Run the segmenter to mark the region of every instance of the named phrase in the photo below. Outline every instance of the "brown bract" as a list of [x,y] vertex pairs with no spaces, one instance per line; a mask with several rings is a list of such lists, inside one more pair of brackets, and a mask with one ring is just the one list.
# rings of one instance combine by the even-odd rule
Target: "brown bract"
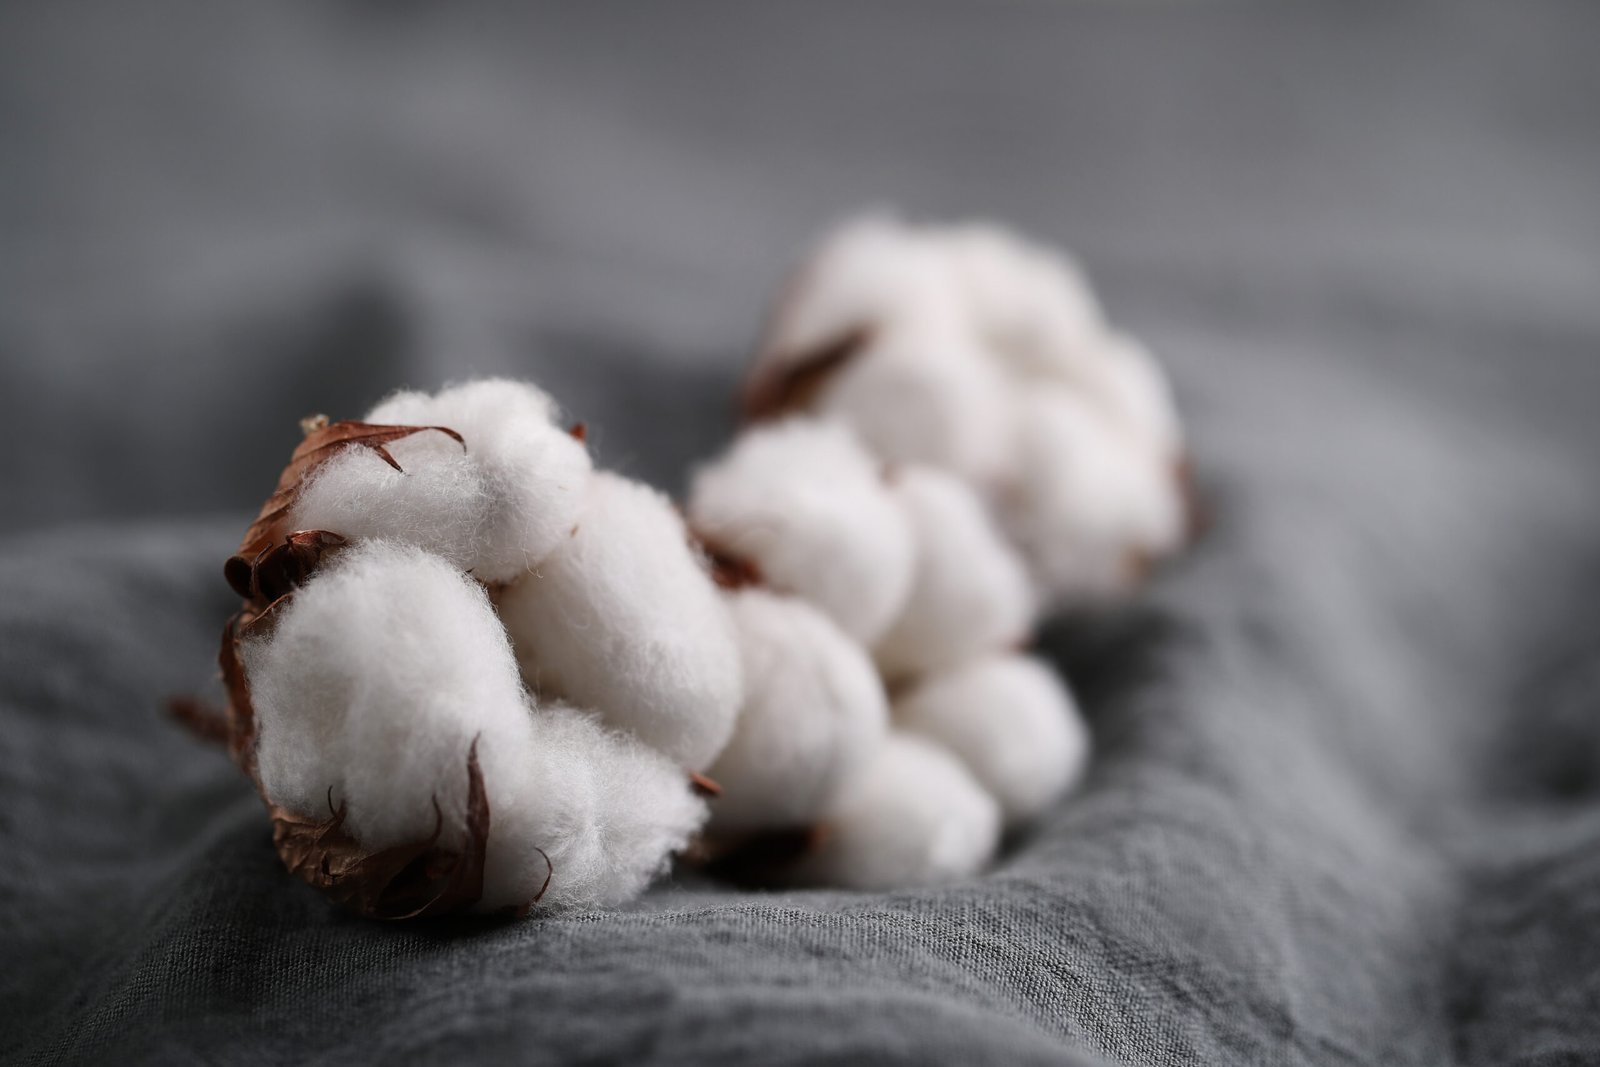
[[773,418],[809,407],[816,399],[830,378],[871,341],[871,327],[861,326],[843,333],[833,340],[808,352],[763,360],[745,384],[740,408],[746,420],[757,421]]

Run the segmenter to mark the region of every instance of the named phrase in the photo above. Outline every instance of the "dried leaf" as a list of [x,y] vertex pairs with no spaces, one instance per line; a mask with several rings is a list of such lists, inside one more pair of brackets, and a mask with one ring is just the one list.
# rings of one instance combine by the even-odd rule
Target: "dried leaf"
[[[366,917],[387,920],[425,918],[465,909],[481,900],[490,812],[474,739],[467,756],[468,791],[462,841],[458,848],[440,845],[444,816],[435,799],[436,826],[426,840],[374,851],[365,851],[344,828],[346,806],[333,810],[330,791],[330,817],[316,820],[268,803],[274,826],[274,845],[288,870],[342,905]],[[539,894],[541,898],[553,872],[552,867]]]
[[464,445],[461,435],[452,429],[436,426],[408,426],[373,424],[356,421],[324,422],[314,417],[301,423],[307,434],[294,451],[278,482],[277,486],[246,533],[237,552],[225,565],[225,576],[234,590],[247,599],[259,597],[254,575],[257,562],[289,532],[284,527],[288,516],[308,475],[347,446],[365,447],[372,450],[397,470],[401,469],[385,446],[390,443],[429,430],[445,433]]
[[733,590],[763,583],[763,577],[759,567],[752,561],[721,548],[698,535],[692,535],[692,541],[704,554],[712,580],[721,588]]
[[773,365],[752,376],[744,389],[741,405],[744,416],[751,422],[770,418],[809,407],[830,378],[869,342],[873,331],[867,325],[850,330],[809,352],[773,361]]

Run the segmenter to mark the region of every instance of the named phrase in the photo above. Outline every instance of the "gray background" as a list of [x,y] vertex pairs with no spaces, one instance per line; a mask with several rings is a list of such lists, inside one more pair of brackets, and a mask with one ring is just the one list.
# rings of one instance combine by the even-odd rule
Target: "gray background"
[[[1600,209],[1600,8],[1588,3],[1286,4],[995,2],[452,4],[8,4],[0,13],[0,855],[0,1054],[28,1061],[452,1062],[465,1055],[542,1062],[816,1061],[1562,1065],[1600,1062],[1600,506]],[[1052,625],[1044,642],[1085,698],[1101,753],[1087,788],[1014,845],[996,872],[952,888],[887,894],[738,892],[681,875],[626,910],[523,923],[380,928],[337,915],[278,868],[258,803],[236,771],[162,721],[161,698],[203,684],[228,599],[219,566],[292,445],[300,414],[354,415],[388,388],[494,371],[536,377],[593,427],[602,460],[670,488],[732,431],[731,395],[766,301],[807,239],[839,215],[875,203],[933,216],[995,215],[1081,253],[1116,317],[1172,364],[1218,521],[1209,539],[1134,607]]]

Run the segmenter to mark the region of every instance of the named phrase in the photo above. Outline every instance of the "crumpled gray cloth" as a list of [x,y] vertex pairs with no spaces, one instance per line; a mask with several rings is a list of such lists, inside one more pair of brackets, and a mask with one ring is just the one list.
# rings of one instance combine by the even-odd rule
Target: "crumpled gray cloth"
[[[1346,5],[958,3],[583,5],[183,5],[12,7],[0,17],[0,494],[0,1060],[30,1063],[755,1063],[1572,1065],[1600,1062],[1600,348],[1596,8],[1553,4]],[[876,196],[931,214],[995,213],[1082,250],[1117,320],[1148,339],[1173,365],[1214,521],[1205,540],[1133,605],[1050,624],[1039,645],[1072,679],[1094,728],[1098,756],[1085,787],[1016,839],[994,871],[960,884],[885,894],[735,891],[684,870],[627,908],[530,920],[383,926],[343,916],[279,867],[259,801],[234,767],[163,717],[166,696],[208,687],[218,628],[233,606],[219,569],[312,410],[353,416],[386,388],[495,371],[535,376],[587,421],[603,461],[670,487],[727,436],[741,357],[792,253],[819,224]]]

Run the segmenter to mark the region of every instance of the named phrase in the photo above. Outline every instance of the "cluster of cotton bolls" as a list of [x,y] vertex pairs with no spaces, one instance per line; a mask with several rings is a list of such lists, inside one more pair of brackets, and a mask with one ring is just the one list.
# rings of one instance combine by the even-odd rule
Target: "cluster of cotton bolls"
[[1004,828],[1040,813],[1080,777],[1089,737],[1064,682],[1022,649],[1041,610],[1127,589],[1139,562],[1170,552],[1183,536],[1182,441],[1164,379],[1147,353],[1110,331],[1077,274],[1063,261],[987,227],[922,228],[870,219],[844,227],[817,250],[776,316],[747,397],[759,420],[695,473],[682,511],[656,490],[594,467],[581,432],[562,428],[551,398],[529,385],[497,379],[387,398],[365,416],[383,445],[339,438],[302,471],[291,463],[267,539],[246,537],[251,548],[318,530],[328,547],[281,602],[249,585],[272,625],[247,630],[238,650],[253,715],[253,772],[268,804],[304,818],[338,810],[338,826],[369,852],[467,835],[476,788],[489,814],[478,908],[609,904],[632,897],[694,839],[707,857],[760,853],[763,840],[804,841],[762,870],[773,881],[883,888],[967,876],[992,858]]
[[1124,594],[1136,586],[1152,563],[1182,547],[1191,521],[1184,442],[1168,382],[1156,361],[1136,341],[1112,328],[1080,272],[1070,261],[990,225],[915,226],[889,217],[869,217],[845,224],[823,240],[801,267],[772,319],[746,393],[746,409],[758,419],[802,410],[849,425],[873,453],[890,462],[928,464],[956,474],[979,492],[1025,560],[1037,588],[1050,606],[1084,603]]
[[554,423],[554,404],[535,387],[507,381],[479,381],[431,395],[401,392],[371,410],[366,422],[452,429],[459,438],[424,429],[378,449],[349,445],[315,468],[298,488],[285,528],[327,531],[346,539],[279,611],[268,633],[245,641],[241,652],[257,729],[255,756],[259,783],[268,802],[303,815],[337,804],[348,830],[365,850],[379,850],[429,838],[438,824],[459,829],[466,803],[468,750],[477,753],[491,817],[479,907],[615,903],[636,894],[702,824],[706,810],[690,776],[711,763],[729,738],[742,694],[739,654],[729,613],[670,500],[646,486],[594,469],[583,442]]
[[1078,778],[1087,752],[1087,734],[1059,678],[1017,650],[1031,629],[1036,603],[1023,566],[970,487],[933,466],[883,467],[844,425],[801,415],[748,429],[724,455],[696,472],[686,507],[692,529],[719,559],[734,561],[752,584],[728,592],[744,664],[746,696],[731,740],[709,773],[724,787],[711,812],[713,838],[812,829],[805,850],[775,877],[872,889],[922,883],[973,873],[992,856],[1004,825],[1034,815]]

